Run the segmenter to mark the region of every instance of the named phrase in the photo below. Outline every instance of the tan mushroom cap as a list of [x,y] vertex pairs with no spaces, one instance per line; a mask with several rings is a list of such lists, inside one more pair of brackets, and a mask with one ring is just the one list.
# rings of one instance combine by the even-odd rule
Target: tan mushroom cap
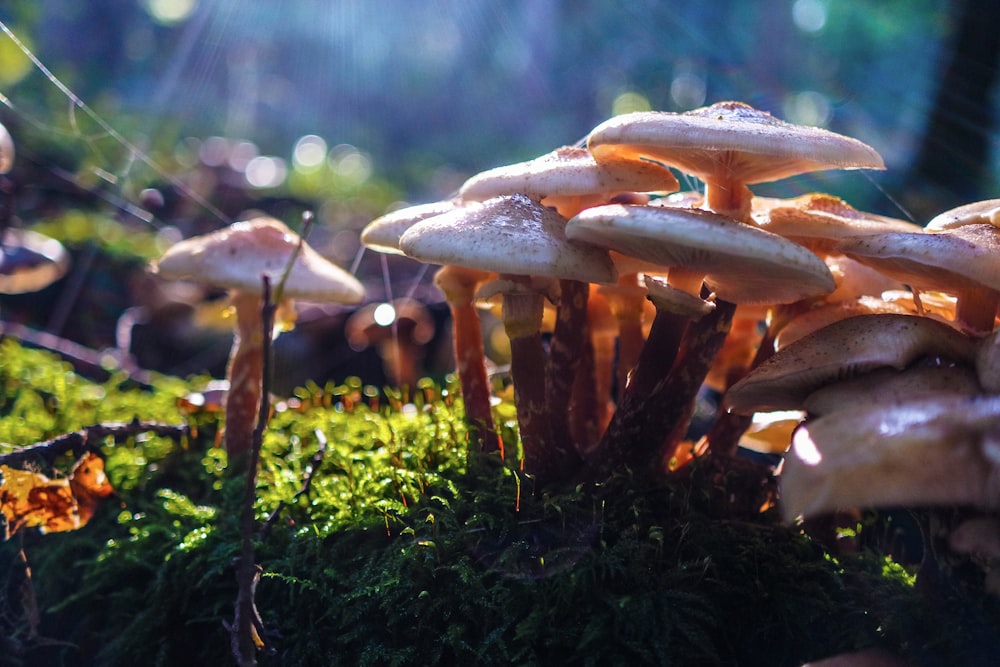
[[572,279],[586,282],[611,283],[617,279],[617,273],[607,251],[598,247],[566,240],[566,220],[553,211],[523,194],[493,198],[474,209],[461,209],[418,222],[400,237],[400,248],[406,255],[423,262],[463,266],[504,274]]
[[688,270],[704,272],[706,284],[722,299],[739,304],[766,303],[786,303],[831,292],[834,288],[833,278],[823,261],[806,249],[790,241],[724,216],[699,209],[617,205],[589,208],[567,222],[566,233],[570,239],[595,244],[660,267],[681,267]]
[[[267,274],[275,288],[301,238],[277,219],[260,217],[246,221],[238,222],[220,230],[179,242],[166,251],[152,266],[152,271],[167,279],[186,279],[240,291],[260,291],[262,286],[261,276]],[[328,261],[307,244],[303,244],[284,285],[284,297],[308,301],[359,304],[364,299],[364,287],[352,275]]]
[[827,384],[884,367],[903,369],[922,358],[942,359],[971,365],[975,360],[977,342],[946,324],[919,316],[895,314],[875,314],[852,317],[834,322],[784,347],[730,388],[723,398],[723,406],[737,414],[802,408],[806,397]]
[[1000,198],[974,202],[953,208],[943,212],[931,219],[925,227],[926,231],[937,232],[952,229],[970,224],[990,224],[994,226],[1000,226]]
[[33,231],[19,228],[6,228],[3,233],[3,247],[0,251],[0,294],[15,294],[35,292],[43,289],[65,275],[70,265],[70,256],[64,246],[56,240]]
[[813,516],[844,508],[892,506],[961,505],[994,508],[1000,504],[1000,480],[990,459],[983,453],[986,434],[1000,427],[1000,396],[961,397],[949,394],[915,399],[893,404],[877,403],[845,413],[838,411],[805,423],[793,435],[791,452],[786,458],[781,478],[782,512],[787,519]]
[[828,194],[812,193],[789,199],[755,197],[752,203],[752,217],[755,223],[763,229],[800,242],[833,241],[844,238],[894,232],[906,232],[919,233],[923,231],[923,227],[907,221],[858,210],[839,198]]
[[820,128],[791,124],[741,102],[720,102],[709,106],[682,113],[657,111],[635,112],[616,116],[598,125],[588,136],[588,148],[599,162],[613,157],[657,160],[705,180],[713,180],[718,176],[748,184],[771,181],[818,170],[859,168],[884,169],[883,160],[875,150],[861,141]]
[[974,369],[964,366],[919,365],[900,370],[889,368],[877,369],[859,376],[825,385],[806,397],[803,403],[804,409],[812,415],[819,416],[842,410],[862,409],[874,404],[885,403],[891,404],[928,395],[952,394],[969,397],[983,393]]
[[[957,320],[972,329],[991,329],[1000,296],[1000,229],[988,224],[970,224],[939,233],[890,233],[847,239],[838,243],[836,247],[838,251],[918,290],[938,291],[954,294],[959,298]],[[963,305],[963,300],[972,302],[976,306]]]
[[678,189],[679,184],[675,176],[663,166],[650,162],[614,161],[599,165],[587,150],[581,147],[563,147],[529,161],[499,167],[482,172],[468,179],[459,190],[462,201],[483,201],[499,196],[520,193],[534,198],[569,197],[593,195],[605,198],[621,193],[659,191],[671,192]]
[[405,207],[385,214],[372,221],[362,230],[360,238],[362,245],[369,249],[388,254],[402,254],[398,247],[399,237],[415,223],[430,217],[450,212],[462,206],[462,202],[456,199],[451,199]]

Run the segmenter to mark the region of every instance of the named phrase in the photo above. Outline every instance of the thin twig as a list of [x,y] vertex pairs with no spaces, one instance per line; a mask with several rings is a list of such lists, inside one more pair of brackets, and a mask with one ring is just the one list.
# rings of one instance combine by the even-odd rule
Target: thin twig
[[306,467],[302,485],[298,491],[294,494],[290,502],[281,501],[262,526],[258,534],[258,540],[263,541],[268,535],[272,526],[276,522],[287,505],[296,503],[301,497],[309,492],[314,477],[322,462],[328,447],[328,441],[324,433],[316,428],[314,432],[319,443],[317,450]]
[[[14,466],[41,458],[51,465],[58,456],[72,451],[76,457],[89,450],[99,453],[98,443],[105,438],[113,437],[117,443],[141,434],[151,432],[156,435],[179,440],[188,436],[190,431],[188,425],[174,425],[140,421],[136,418],[126,423],[105,423],[88,426],[80,430],[58,436],[54,439],[15,449],[8,453],[0,454],[0,465]],[[0,444],[0,446],[13,446]]]
[[254,537],[256,532],[254,508],[256,497],[256,485],[262,442],[270,411],[269,397],[271,366],[270,358],[275,305],[271,297],[271,283],[265,274],[262,278],[263,288],[263,305],[262,309],[263,331],[262,351],[263,357],[262,387],[260,404],[256,426],[253,432],[249,464],[246,471],[246,480],[240,525],[241,549],[237,572],[238,594],[235,606],[234,619],[230,632],[231,647],[238,664],[242,666],[256,665],[256,652],[264,647],[264,627],[255,604],[255,592],[261,570],[255,561]]

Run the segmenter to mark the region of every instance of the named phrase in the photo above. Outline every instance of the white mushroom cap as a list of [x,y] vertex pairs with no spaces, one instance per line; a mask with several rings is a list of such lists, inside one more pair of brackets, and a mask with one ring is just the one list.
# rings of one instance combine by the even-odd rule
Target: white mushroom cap
[[398,247],[399,237],[415,223],[430,217],[450,212],[462,206],[461,200],[453,199],[405,207],[385,214],[372,221],[362,230],[360,238],[362,245],[369,249],[388,254],[402,254]]
[[530,161],[498,167],[478,174],[467,180],[460,190],[460,198],[465,201],[483,201],[494,197],[519,193],[538,198],[595,195],[606,197],[628,192],[673,191],[679,187],[678,181],[669,170],[659,164],[621,161],[598,164],[587,150],[581,147],[563,147]]
[[619,205],[604,205],[584,211],[567,222],[566,232],[570,239],[591,243],[661,267],[677,267],[704,272],[706,284],[722,299],[739,304],[764,303],[787,303],[832,292],[834,281],[824,262],[808,250],[790,241],[724,216],[699,209]]
[[965,397],[948,394],[904,401],[894,404],[878,403],[846,412],[837,411],[803,424],[793,435],[791,452],[786,458],[781,478],[782,510],[787,519],[812,516],[840,509],[856,507],[950,505],[966,504],[986,508],[1000,506],[1000,478],[996,473],[995,463],[983,450],[988,433],[1000,427],[1000,396]]
[[[259,217],[248,221],[242,221],[208,234],[187,239],[172,246],[152,267],[152,271],[168,279],[187,279],[239,291],[259,291],[262,287],[261,277],[268,274],[275,288],[300,242],[300,237],[279,221],[269,217]],[[359,304],[364,299],[364,288],[353,276],[325,259],[307,244],[303,244],[284,286],[284,297],[308,301]]]
[[974,202],[953,208],[943,212],[931,219],[925,227],[926,231],[937,232],[952,229],[969,224],[990,224],[994,226],[1000,226],[1000,198]]
[[773,181],[799,174],[818,170],[855,168],[884,169],[884,162],[874,149],[860,141],[820,128],[790,124],[740,102],[722,102],[680,114],[660,111],[635,112],[616,116],[597,126],[588,136],[588,148],[600,162],[613,156],[653,159],[678,168],[686,173],[704,178],[724,172],[728,178],[748,184]]
[[566,239],[565,218],[523,194],[493,198],[473,209],[461,209],[418,222],[400,237],[400,248],[406,255],[423,262],[447,265],[456,265],[504,274],[572,279],[586,282],[611,283],[617,279],[617,273],[607,251],[584,243],[573,243]]
[[971,365],[974,361],[977,348],[976,340],[939,321],[913,315],[875,314],[852,317],[834,322],[784,347],[732,386],[723,397],[723,406],[739,414],[748,414],[759,411],[801,409],[806,396],[827,384],[884,367],[902,369],[922,358],[939,358]]
[[0,293],[7,294],[29,293],[43,289],[63,276],[69,268],[70,256],[64,246],[56,240],[33,231],[16,228],[7,228],[3,234],[3,247],[0,251]]

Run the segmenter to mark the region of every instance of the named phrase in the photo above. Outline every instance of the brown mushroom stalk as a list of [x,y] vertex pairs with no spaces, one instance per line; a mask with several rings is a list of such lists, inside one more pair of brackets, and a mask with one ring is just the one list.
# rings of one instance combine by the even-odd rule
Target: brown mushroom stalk
[[480,319],[474,302],[476,290],[481,283],[493,274],[475,269],[470,269],[453,265],[448,265],[440,268],[435,275],[434,282],[442,291],[451,311],[453,331],[453,344],[469,435],[470,460],[474,452],[490,453],[498,450],[503,457],[503,444],[496,430],[492,414],[490,385],[486,367]]

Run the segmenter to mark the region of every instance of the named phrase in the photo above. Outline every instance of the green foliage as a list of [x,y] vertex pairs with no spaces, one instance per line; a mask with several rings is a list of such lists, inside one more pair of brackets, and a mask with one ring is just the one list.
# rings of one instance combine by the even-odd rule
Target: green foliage
[[[256,596],[270,652],[260,655],[261,664],[689,665],[694,664],[791,665],[864,646],[881,645],[900,651],[919,665],[952,653],[974,664],[983,634],[998,625],[1000,614],[989,601],[958,599],[940,609],[924,600],[908,572],[874,552],[835,560],[807,536],[764,515],[753,521],[719,520],[713,495],[676,480],[652,485],[623,473],[601,484],[531,494],[530,480],[494,457],[466,471],[461,409],[449,392],[425,383],[412,398],[389,391],[387,405],[375,404],[375,393],[354,379],[341,386],[307,387],[276,406],[264,444],[256,510],[260,525],[282,508],[257,541],[257,561],[264,568]],[[121,443],[103,443],[109,475],[119,492],[84,529],[70,533],[22,535],[41,621],[32,639],[16,540],[0,545],[0,628],[5,639],[0,665],[228,664],[231,660],[227,630],[237,593],[234,574],[242,480],[226,474],[224,453],[212,446],[214,415],[200,416],[198,434],[181,443],[151,436]],[[0,433],[22,445],[102,420],[139,418],[183,422],[175,401],[187,388],[166,378],[152,392],[86,383],[53,358],[3,342],[0,374],[3,408]],[[972,618],[961,637],[947,629],[956,612]]]

